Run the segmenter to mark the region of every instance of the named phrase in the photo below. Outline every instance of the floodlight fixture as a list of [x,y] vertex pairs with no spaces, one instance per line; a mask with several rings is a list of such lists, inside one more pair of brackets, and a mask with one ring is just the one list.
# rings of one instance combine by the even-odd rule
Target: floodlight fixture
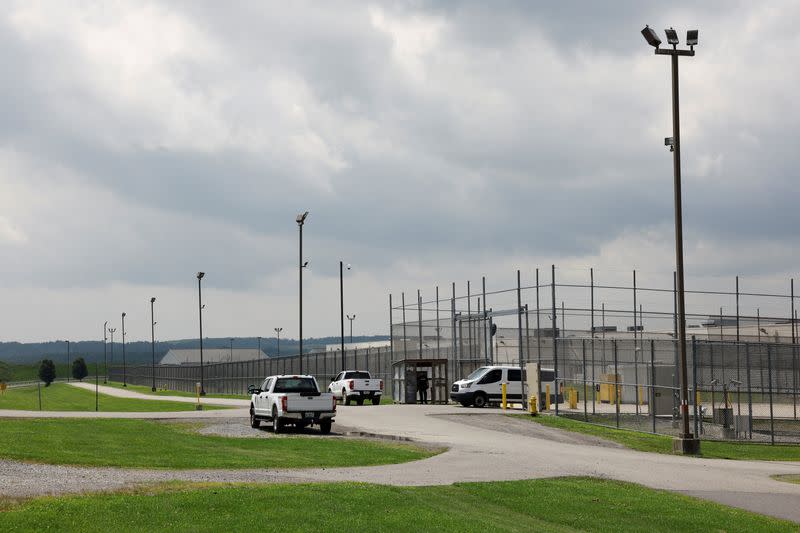
[[658,48],[662,42],[655,31],[647,25],[641,32],[645,39],[646,39],[647,43],[656,48]]
[[296,220],[297,223],[301,225],[303,224],[305,220],[309,213],[307,210],[306,212],[297,215]]
[[155,297],[151,297],[150,302],[153,303],[157,300],[156,299]]
[[686,44],[693,47],[698,44],[699,30],[688,30],[686,37]]
[[677,33],[676,29],[675,31],[672,27],[668,29],[665,29],[665,32],[667,39],[668,44],[670,44],[674,46],[678,44],[679,44],[679,39]]
[[198,280],[202,279],[204,277],[205,273],[203,272],[197,272],[197,274],[196,276]]
[[302,265],[302,268],[307,268],[309,264],[309,261],[305,261]]

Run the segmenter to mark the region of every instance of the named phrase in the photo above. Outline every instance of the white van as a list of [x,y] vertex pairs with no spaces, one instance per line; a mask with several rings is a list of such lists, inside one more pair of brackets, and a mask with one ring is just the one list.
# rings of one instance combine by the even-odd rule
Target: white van
[[[508,402],[522,402],[522,383],[523,375],[521,370],[518,366],[506,365],[481,366],[465,378],[454,382],[451,388],[450,398],[465,407],[472,406],[483,407],[490,403],[499,403],[502,398],[501,383],[506,383],[506,395]],[[542,369],[541,374],[540,402],[544,401],[544,395],[548,384],[550,385],[551,399],[555,401],[555,394],[554,373],[552,369]]]

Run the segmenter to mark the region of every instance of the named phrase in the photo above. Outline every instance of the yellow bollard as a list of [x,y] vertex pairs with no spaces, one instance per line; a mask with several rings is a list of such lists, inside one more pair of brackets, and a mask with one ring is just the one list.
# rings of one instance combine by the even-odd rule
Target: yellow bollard
[[529,405],[530,413],[533,417],[537,415],[537,399],[535,395],[531,395],[529,399]]
[[506,382],[501,384],[502,404],[502,409],[506,411],[507,405],[507,386]]
[[577,409],[577,390],[573,388],[569,388],[569,407],[572,409]]
[[545,406],[545,410],[550,410],[551,408],[550,387],[549,383],[546,385]]
[[202,410],[202,406],[200,403],[200,399],[201,385],[198,381],[196,384],[196,399],[197,403],[196,406],[196,410]]

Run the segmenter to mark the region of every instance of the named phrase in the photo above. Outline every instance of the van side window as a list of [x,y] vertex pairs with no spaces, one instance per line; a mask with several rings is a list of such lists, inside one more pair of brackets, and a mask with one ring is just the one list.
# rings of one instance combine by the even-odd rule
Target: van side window
[[542,382],[549,382],[554,381],[555,378],[554,371],[550,370],[542,370],[541,373],[540,378]]
[[495,383],[500,381],[502,376],[502,369],[495,369],[486,373],[483,378],[479,382],[479,384],[488,384]]
[[508,372],[508,380],[509,382],[514,381],[522,381],[521,376],[521,370],[517,369],[509,369]]

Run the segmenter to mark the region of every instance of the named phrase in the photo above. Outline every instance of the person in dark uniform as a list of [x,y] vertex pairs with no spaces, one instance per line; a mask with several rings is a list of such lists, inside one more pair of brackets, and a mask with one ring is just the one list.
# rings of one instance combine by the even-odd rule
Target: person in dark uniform
[[420,395],[420,399],[422,404],[427,404],[427,393],[429,386],[427,372],[419,372],[417,376],[417,388]]

